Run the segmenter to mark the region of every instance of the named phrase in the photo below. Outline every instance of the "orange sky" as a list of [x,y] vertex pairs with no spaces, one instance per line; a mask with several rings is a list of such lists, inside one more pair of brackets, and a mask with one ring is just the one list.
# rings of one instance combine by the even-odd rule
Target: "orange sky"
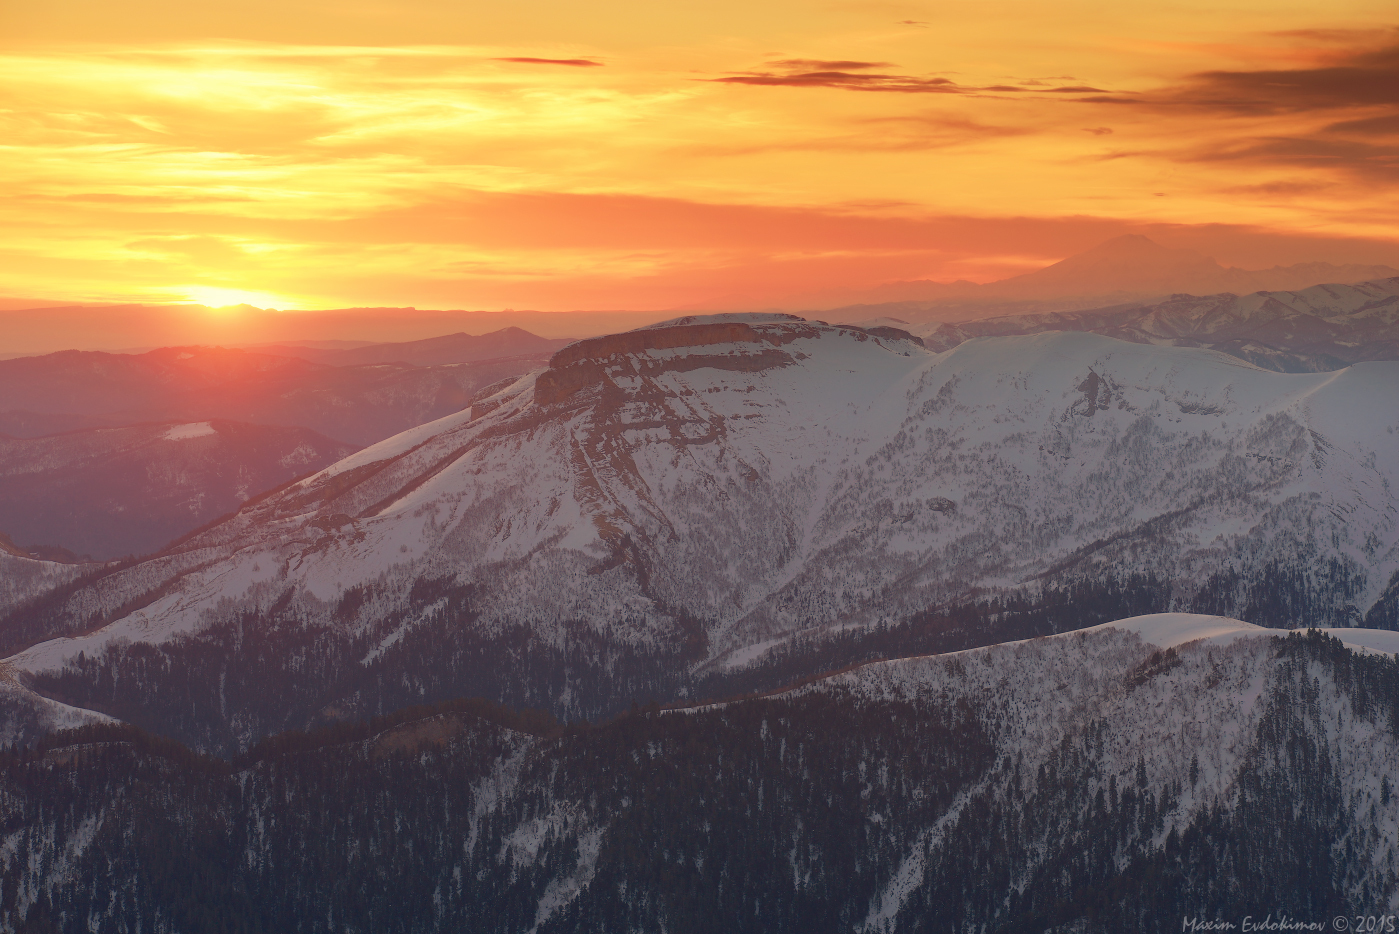
[[1128,230],[1251,268],[1309,260],[1399,263],[1394,211],[1399,185],[1399,17],[1392,2],[978,2],[570,2],[448,3],[437,0],[250,0],[231,5],[172,0],[0,0],[0,296],[69,301],[196,301],[284,307],[394,306],[545,309],[802,307],[899,279],[992,279],[1038,267]]

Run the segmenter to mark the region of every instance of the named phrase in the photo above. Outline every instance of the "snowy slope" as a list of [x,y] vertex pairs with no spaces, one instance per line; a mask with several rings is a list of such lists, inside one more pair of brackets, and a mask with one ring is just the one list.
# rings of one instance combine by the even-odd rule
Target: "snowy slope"
[[5,543],[0,540],[0,617],[31,599],[94,569],[90,566],[66,564],[34,559],[6,548]]
[[1399,568],[1399,412],[1399,363],[1368,363],[1334,373],[1289,375],[1266,371],[1212,351],[1133,344],[1081,332],[970,340],[940,354],[899,338],[768,315],[711,317],[581,342],[556,354],[552,365],[496,389],[464,411],[376,444],[258,503],[165,556],[110,574],[64,605],[72,638],[44,640],[10,660],[25,671],[53,671],[118,639],[159,642],[247,614],[282,612],[347,633],[375,633],[367,665],[417,626],[440,625],[447,598],[418,597],[437,587],[470,587],[470,615],[457,624],[486,635],[522,627],[543,646],[602,645],[684,654],[684,664],[699,666],[799,630],[891,622],[982,589],[1032,589],[1045,581],[1150,572],[1171,583],[1184,601],[1206,585],[1246,603],[1253,593],[1301,593],[1294,603],[1256,604],[1261,625],[1360,624]]
[[[939,707],[968,702],[993,736],[1002,762],[1016,765],[990,773],[941,820],[919,836],[899,870],[871,906],[862,930],[889,931],[910,897],[955,844],[960,816],[1007,805],[1051,813],[1062,808],[1058,788],[1036,786],[1035,777],[1073,760],[1064,753],[1082,750],[1092,769],[1079,777],[1072,795],[1087,803],[1111,781],[1125,790],[1142,778],[1163,803],[1180,790],[1147,840],[1157,848],[1218,808],[1228,812],[1273,752],[1259,728],[1265,719],[1296,719],[1296,710],[1279,710],[1277,704],[1302,706],[1302,730],[1312,733],[1326,757],[1326,781],[1335,781],[1340,799],[1357,820],[1333,845],[1336,853],[1354,851],[1363,868],[1349,879],[1357,891],[1376,886],[1386,911],[1399,907],[1399,893],[1387,886],[1399,845],[1399,801],[1381,792],[1382,780],[1399,773],[1399,738],[1386,726],[1383,706],[1377,715],[1354,703],[1329,669],[1313,660],[1299,670],[1286,664],[1275,640],[1250,636],[1280,636],[1236,620],[1181,614],[1164,614],[1115,622],[1091,630],[946,655],[873,664],[793,692],[792,696],[825,692],[839,699],[914,702],[935,698]],[[1056,825],[1025,847],[1012,887],[1026,887],[1073,827]],[[1359,647],[1378,640],[1391,651],[1399,646],[1394,633],[1361,633],[1354,640]]]
[[[1135,617],[1103,624],[1083,631],[1094,632],[1110,629],[1134,633],[1144,642],[1160,648],[1174,648],[1188,643],[1203,642],[1213,645],[1227,645],[1241,638],[1278,636],[1276,630],[1225,617],[1178,613],[1166,613]],[[1399,653],[1399,632],[1358,628],[1322,628],[1322,632],[1339,640],[1354,651],[1393,654]]]
[[[1241,639],[1277,637],[1280,633],[1276,628],[1265,627],[1226,617],[1187,613],[1159,613],[1127,618],[1041,638],[1062,639],[1091,633],[1118,632],[1135,634],[1143,643],[1162,649],[1172,649],[1194,643],[1223,646],[1229,645]],[[1316,630],[1337,639],[1350,650],[1363,653],[1399,655],[1399,631],[1352,628],[1320,628]],[[984,652],[992,648],[1028,644],[1038,640],[1019,640],[991,646],[946,653],[945,657]]]

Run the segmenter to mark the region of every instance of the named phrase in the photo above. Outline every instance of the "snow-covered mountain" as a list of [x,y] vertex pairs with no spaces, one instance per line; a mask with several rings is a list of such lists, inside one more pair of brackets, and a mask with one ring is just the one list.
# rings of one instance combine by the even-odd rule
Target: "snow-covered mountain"
[[[1328,374],[1278,374],[1212,351],[1135,344],[1080,332],[974,340],[937,354],[897,331],[835,327],[783,315],[698,317],[570,345],[548,366],[493,390],[469,409],[377,444],[254,504],[168,553],[109,573],[0,621],[30,688],[221,748],[288,726],[469,693],[590,717],[648,697],[683,697],[699,677],[758,665],[798,634],[876,633],[992,593],[1032,600],[1052,587],[1132,580],[1156,608],[1199,608],[1269,625],[1399,625],[1399,410],[1399,363],[1366,363]],[[152,680],[177,679],[186,687],[156,692]],[[185,700],[161,711],[152,694]]]
[[1091,630],[944,655],[875,663],[772,696],[672,710],[637,709],[604,725],[567,728],[470,701],[405,711],[373,722],[277,737],[225,763],[126,727],[101,726],[45,739],[34,751],[0,754],[0,930],[199,930],[205,918],[237,918],[266,930],[426,932],[801,932],[1179,932],[1185,920],[1332,926],[1332,919],[1399,913],[1399,691],[1399,633],[1349,629],[1284,635],[1225,618],[1174,614],[1124,620]]
[[1148,305],[1122,305],[1092,310],[1010,315],[913,328],[931,349],[945,350],[974,337],[1000,336],[1059,331],[1087,331],[1134,342],[1171,346],[1213,348],[1266,368],[1286,372],[1334,371],[1355,362],[1399,359],[1399,277],[1350,285],[1318,285],[1298,291],[1256,292],[1250,294],[1176,295],[1166,301]]

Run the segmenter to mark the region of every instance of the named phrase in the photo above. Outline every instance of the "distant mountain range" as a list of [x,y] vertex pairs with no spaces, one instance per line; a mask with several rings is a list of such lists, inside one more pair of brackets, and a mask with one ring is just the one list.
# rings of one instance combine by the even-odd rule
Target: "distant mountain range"
[[403,344],[267,348],[262,352],[210,347],[172,347],[141,353],[66,352],[0,361],[0,531],[24,545],[20,553],[73,561],[82,555],[97,560],[149,553],[281,483],[339,460],[357,448],[468,407],[480,390],[546,364],[552,351],[567,343],[510,328],[477,337],[461,334]]
[[1320,285],[1294,292],[1260,292],[1239,296],[1229,294],[1206,296],[1178,295],[1154,304],[1128,304],[1088,310],[1014,315],[918,326],[882,318],[868,323],[898,323],[921,334],[929,349],[946,350],[972,338],[1064,331],[1090,332],[1136,343],[1215,349],[1268,369],[1289,372],[1333,371],[1354,363],[1373,360],[1399,360],[1399,277],[1350,285]]
[[36,546],[53,546],[99,561],[154,552],[180,536],[238,508],[251,497],[339,460],[357,449],[302,428],[284,428],[220,421],[180,424],[156,424],[76,431],[38,439],[0,438],[0,528],[34,554]]
[[242,305],[214,310],[200,305],[57,305],[53,303],[31,307],[0,301],[0,358],[75,349],[127,352],[161,346],[213,346],[238,347],[258,351],[271,346],[322,349],[351,349],[390,342],[414,342],[456,332],[480,335],[512,328],[553,339],[602,334],[640,326],[675,315],[670,311],[600,311],[546,312],[525,310],[481,311],[419,309],[411,307],[358,307],[295,312]]
[[1225,266],[1195,251],[1163,247],[1143,235],[1123,235],[1036,271],[985,284],[920,280],[889,283],[863,293],[857,305],[845,304],[835,309],[843,320],[878,316],[870,306],[887,305],[885,312],[916,323],[927,320],[950,320],[949,314],[968,318],[1025,311],[1073,310],[1111,303],[1163,298],[1176,293],[1199,295],[1298,290],[1329,283],[1352,283],[1399,276],[1399,269],[1383,265],[1306,263],[1255,271]]
[[320,348],[290,344],[268,344],[248,348],[262,353],[294,357],[318,363],[336,366],[350,366],[399,363],[420,366],[461,364],[515,357],[549,354],[571,343],[573,339],[543,338],[517,327],[509,327],[478,336],[462,333],[406,342],[372,344],[351,348]]
[[[643,326],[685,312],[676,310],[546,312],[508,309],[501,311],[422,310],[410,307],[345,308],[293,313],[242,306],[225,315],[200,314],[202,306],[82,306],[0,301],[0,357],[64,348],[54,346],[55,335],[80,335],[84,347],[106,349],[149,347],[155,334],[167,345],[222,345],[340,365],[407,362],[427,365],[550,350],[538,341],[605,334]],[[1399,269],[1385,265],[1309,262],[1252,271],[1228,266],[1195,251],[1164,247],[1141,235],[1123,235],[1035,271],[984,284],[962,281],[907,280],[865,288],[790,297],[780,308],[831,320],[850,322],[890,315],[917,325],[1002,315],[1081,310],[1129,302],[1155,302],[1177,293],[1200,295],[1299,290],[1322,284],[1345,284],[1399,276]],[[472,333],[394,343],[381,343],[401,335],[439,335],[452,330]],[[723,305],[725,311],[763,310],[737,296]]]
[[[82,428],[111,427],[152,422],[223,420],[308,429],[347,444],[362,446],[467,407],[476,391],[507,377],[518,375],[548,362],[548,350],[449,366],[420,366],[395,361],[343,366],[315,362],[288,355],[209,347],[169,347],[139,354],[71,351],[0,361],[0,433],[29,438]],[[517,346],[525,341],[509,334],[498,345]]]

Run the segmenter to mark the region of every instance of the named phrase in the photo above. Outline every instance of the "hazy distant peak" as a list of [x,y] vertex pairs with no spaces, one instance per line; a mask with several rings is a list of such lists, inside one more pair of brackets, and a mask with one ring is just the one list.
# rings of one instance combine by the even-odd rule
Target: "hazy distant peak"
[[1213,259],[1191,250],[1166,248],[1141,235],[1123,235],[1039,270],[990,284],[984,289],[1003,294],[1032,294],[1038,296],[1152,291],[1183,282],[1212,281],[1226,275],[1228,271]]
[[[1297,291],[1328,283],[1345,284],[1379,280],[1399,275],[1399,269],[1378,265],[1308,262],[1256,271],[1223,266],[1213,258],[1190,249],[1166,247],[1141,234],[1123,234],[1040,269],[978,286],[961,281],[950,283],[921,280],[886,283],[864,294],[862,303],[832,310],[858,313],[852,316],[861,320],[880,316],[882,307],[915,321],[947,321],[1011,313],[1040,313],[1084,310],[1122,301],[1160,301],[1172,296],[1242,295],[1259,291]],[[1040,307],[1022,307],[1031,302]]]
[[368,344],[346,349],[318,349],[290,345],[272,346],[268,351],[319,363],[342,367],[389,364],[407,364],[417,366],[454,365],[530,355],[546,355],[570,342],[566,339],[545,338],[515,326],[509,326],[478,335],[461,332],[410,341]]
[[1149,272],[1155,269],[1204,268],[1215,270],[1224,270],[1216,260],[1190,249],[1165,247],[1142,235],[1123,235],[1111,239],[1081,253],[1076,254],[1029,275],[1041,275],[1053,270],[1099,270],[1122,266],[1137,272]]
[[1171,248],[1163,246],[1146,236],[1138,234],[1124,234],[1109,239],[1083,252],[1067,258],[1063,263],[1098,256],[1143,256],[1188,254],[1195,257],[1206,258],[1192,250]]

